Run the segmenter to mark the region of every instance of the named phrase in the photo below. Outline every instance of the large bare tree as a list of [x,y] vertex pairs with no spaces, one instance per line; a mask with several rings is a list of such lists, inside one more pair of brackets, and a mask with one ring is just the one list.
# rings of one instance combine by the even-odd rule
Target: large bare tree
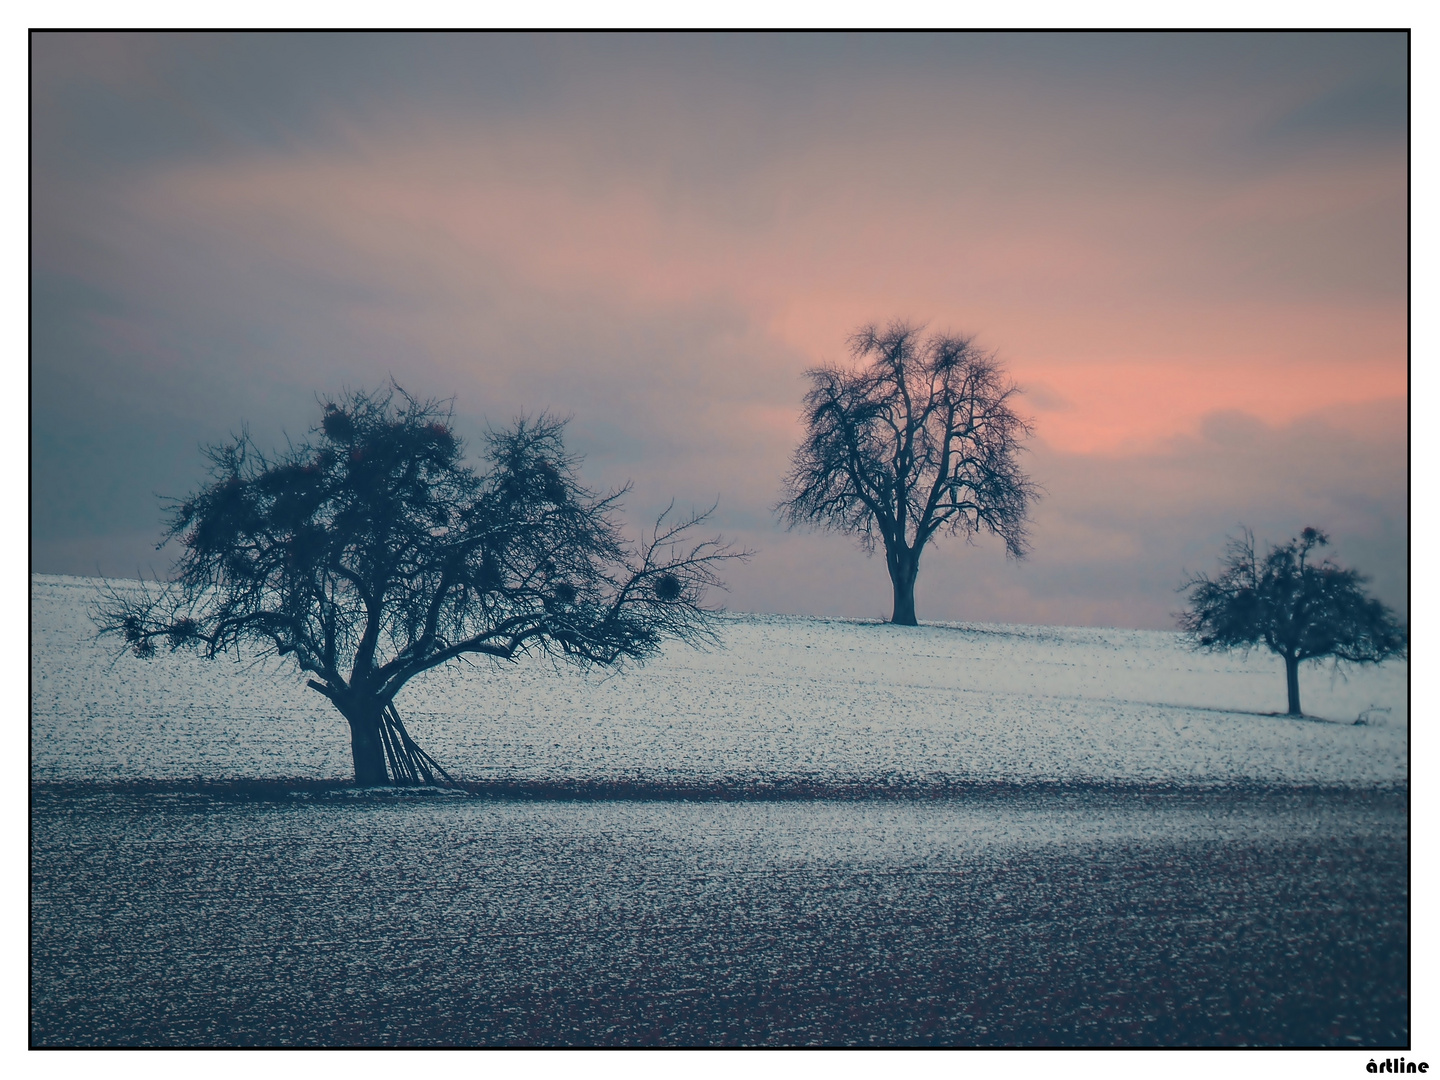
[[244,649],[291,659],[349,723],[355,779],[359,785],[430,783],[449,776],[410,737],[393,702],[408,680],[459,657],[474,655],[508,660],[540,649],[583,665],[605,665],[652,656],[666,637],[695,642],[714,638],[702,600],[720,562],[749,555],[713,539],[693,539],[704,513],[668,523],[665,515],[639,547],[626,543],[615,515],[622,490],[602,497],[582,486],[562,440],[563,423],[541,416],[489,434],[483,473],[466,465],[445,404],[415,400],[397,387],[378,393],[352,392],[329,404],[309,440],[273,457],[262,454],[246,435],[211,451],[212,481],[174,507],[166,537],[182,546],[174,580],[139,589],[114,587],[95,613],[101,632],[119,635],[142,658],[160,646],[197,649],[207,657]]
[[1028,513],[1039,491],[1018,465],[1022,441],[1032,430],[1011,406],[1017,391],[993,356],[977,348],[970,338],[938,333],[925,336],[922,328],[895,321],[882,330],[870,324],[850,337],[850,347],[859,369],[822,366],[806,372],[811,384],[801,417],[806,432],[784,481],[786,496],[776,507],[787,527],[813,525],[855,534],[867,552],[882,544],[893,587],[893,623],[916,626],[915,587],[922,551],[937,533],[972,537],[983,530],[1002,538],[1009,557],[1024,557]]

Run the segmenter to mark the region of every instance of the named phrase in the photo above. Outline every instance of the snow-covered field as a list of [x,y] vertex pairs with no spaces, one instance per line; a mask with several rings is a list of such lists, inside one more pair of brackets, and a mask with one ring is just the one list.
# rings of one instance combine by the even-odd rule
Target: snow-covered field
[[[1283,669],[1270,654],[1217,656],[1188,651],[1173,632],[956,624],[904,629],[872,622],[735,614],[722,617],[723,649],[702,653],[674,644],[643,669],[585,675],[535,659],[509,666],[453,665],[410,683],[396,702],[413,734],[454,776],[475,780],[744,784],[798,781],[868,786],[1006,781],[1388,785],[1408,780],[1407,663],[1394,662],[1335,678],[1327,668],[1302,670],[1302,703],[1312,720],[1263,715],[1284,709]],[[99,584],[91,579],[32,576],[31,771],[35,780],[210,778],[345,778],[350,772],[348,733],[341,717],[290,668],[161,653],[149,662],[115,654],[115,641],[96,642],[87,610]],[[1351,723],[1370,708],[1365,727]]]
[[[397,702],[415,735],[450,771],[492,797],[292,782],[348,779],[351,768],[345,722],[290,669],[166,654],[144,662],[97,641],[87,613],[97,582],[32,578],[31,1033],[34,1045],[709,1045],[1406,1045],[1410,1038],[1406,666],[1303,678],[1303,701],[1316,720],[1263,715],[1283,707],[1283,671],[1272,658],[1193,654],[1171,633],[1006,626],[921,626],[750,615],[724,617],[724,649],[702,654],[676,645],[644,669],[585,676],[538,661],[450,668],[410,685]],[[788,785],[791,798],[730,798]]]

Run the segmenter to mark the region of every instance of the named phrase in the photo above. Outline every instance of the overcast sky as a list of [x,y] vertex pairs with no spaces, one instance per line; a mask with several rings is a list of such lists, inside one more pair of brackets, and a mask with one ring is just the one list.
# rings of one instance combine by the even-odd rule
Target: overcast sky
[[627,507],[637,526],[668,503],[719,505],[718,526],[758,555],[729,573],[731,609],[886,617],[891,597],[884,566],[841,534],[785,534],[770,511],[795,442],[804,368],[845,358],[844,338],[861,323],[903,317],[975,336],[1006,363],[1036,424],[1027,468],[1049,493],[1035,513],[1032,556],[1010,563],[998,542],[938,541],[923,558],[916,599],[920,618],[1167,627],[1186,571],[1212,570],[1226,535],[1244,524],[1277,541],[1312,523],[1333,533],[1338,556],[1372,575],[1375,593],[1406,611],[1407,43],[1404,35],[982,35],[909,37],[115,36],[40,35],[32,37],[32,558],[35,571],[128,576],[167,569],[157,495],[183,495],[204,479],[200,448],[247,424],[262,444],[301,434],[319,418],[315,393],[396,380],[417,395],[454,397],[459,430],[471,438],[525,410],[571,414],[570,440],[593,487],[634,481]]

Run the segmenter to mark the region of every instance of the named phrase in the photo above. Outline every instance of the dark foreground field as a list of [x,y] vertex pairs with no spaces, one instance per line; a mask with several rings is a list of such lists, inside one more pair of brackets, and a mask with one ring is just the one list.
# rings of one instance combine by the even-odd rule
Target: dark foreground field
[[993,785],[926,798],[685,800],[654,793],[572,792],[567,799],[355,792],[321,784],[240,785],[34,785],[32,798],[31,1039],[35,1045],[813,1044],[1398,1046],[1408,1043],[1406,811],[1404,792],[1246,788],[1174,790]]

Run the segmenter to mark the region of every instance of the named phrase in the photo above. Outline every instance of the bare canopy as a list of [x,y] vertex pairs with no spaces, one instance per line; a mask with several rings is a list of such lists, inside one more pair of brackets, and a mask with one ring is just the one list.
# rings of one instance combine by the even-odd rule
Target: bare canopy
[[292,659],[349,723],[357,784],[428,783],[444,771],[410,739],[393,702],[409,679],[464,655],[509,659],[539,649],[578,663],[605,665],[653,655],[666,637],[697,642],[712,637],[702,600],[720,562],[749,555],[693,534],[705,513],[667,523],[665,515],[638,548],[626,542],[615,517],[622,491],[600,497],[579,483],[576,460],[563,448],[563,422],[540,416],[488,435],[483,473],[467,466],[444,404],[415,400],[397,387],[377,394],[353,392],[329,403],[311,440],[273,457],[262,454],[245,435],[211,451],[213,481],[174,508],[166,537],[182,545],[175,581],[136,593],[114,589],[95,615],[101,631],[118,634],[142,658],[159,643],[215,655],[244,647]]
[[806,432],[784,481],[786,496],[776,507],[787,527],[811,525],[855,534],[866,551],[874,551],[877,536],[884,550],[893,588],[893,623],[916,625],[914,590],[923,548],[938,533],[971,537],[982,530],[1002,538],[1008,555],[1019,559],[1026,552],[1028,514],[1040,492],[1020,468],[1017,457],[1032,429],[1011,407],[1017,391],[993,356],[977,348],[970,338],[937,333],[924,337],[921,328],[895,321],[882,331],[870,324],[850,337],[851,354],[865,365],[856,370],[822,366],[805,373],[811,384],[801,415]]

